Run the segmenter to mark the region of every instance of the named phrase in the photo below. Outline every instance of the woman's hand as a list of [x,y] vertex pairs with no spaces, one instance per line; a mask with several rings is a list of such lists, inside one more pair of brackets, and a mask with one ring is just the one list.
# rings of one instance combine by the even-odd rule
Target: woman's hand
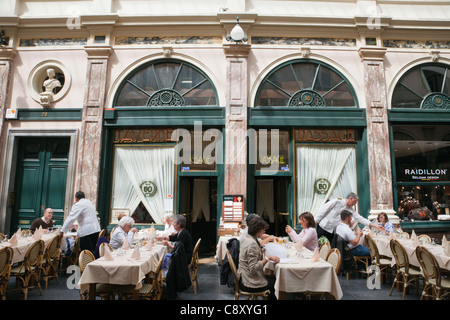
[[275,263],[279,263],[280,262],[280,258],[276,256],[267,256],[267,259]]

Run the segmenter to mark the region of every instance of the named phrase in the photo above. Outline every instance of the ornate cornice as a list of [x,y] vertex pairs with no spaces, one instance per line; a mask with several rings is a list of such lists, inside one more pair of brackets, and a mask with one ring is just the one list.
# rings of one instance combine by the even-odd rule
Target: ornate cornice
[[359,48],[358,52],[362,60],[380,61],[384,61],[384,56],[387,50],[386,48],[374,47],[363,47]]

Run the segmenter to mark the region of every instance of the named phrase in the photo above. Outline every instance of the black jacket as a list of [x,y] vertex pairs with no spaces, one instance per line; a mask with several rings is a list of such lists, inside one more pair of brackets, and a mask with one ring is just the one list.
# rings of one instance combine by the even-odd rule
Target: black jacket
[[345,272],[346,271],[351,270],[353,263],[353,256],[352,252],[348,247],[348,242],[343,239],[342,237],[335,233],[331,243],[331,247],[333,248],[337,248],[340,252],[341,253],[342,261],[341,266],[339,271],[341,272]]
[[[222,262],[220,277],[220,285],[226,285],[231,288],[235,288],[234,281],[234,277],[230,266],[228,261],[228,257],[226,255]],[[236,266],[236,270],[238,267],[239,259],[240,243],[238,239],[232,237],[227,244],[227,248],[231,255]]]
[[188,230],[186,229],[182,229],[179,234],[174,234],[176,235],[169,236],[169,240],[173,242],[182,242],[184,246],[185,255],[187,264],[189,265],[191,261],[193,250],[192,242],[192,238]]
[[171,260],[168,271],[166,277],[166,282],[168,295],[168,299],[176,299],[178,292],[182,292],[187,289],[191,286],[191,280],[187,262],[186,263],[186,258],[184,246],[182,242],[178,241],[174,243],[174,247],[172,251],[172,255]]

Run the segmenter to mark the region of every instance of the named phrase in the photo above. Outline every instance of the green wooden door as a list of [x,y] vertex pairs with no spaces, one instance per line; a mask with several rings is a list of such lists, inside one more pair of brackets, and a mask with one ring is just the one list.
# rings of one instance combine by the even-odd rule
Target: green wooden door
[[64,217],[64,206],[67,175],[68,157],[70,142],[69,138],[24,138],[19,142],[18,157],[15,184],[15,202],[11,228],[12,232],[16,230],[20,227],[23,229],[29,228],[33,220],[42,216],[43,212],[46,208],[51,207],[54,211],[53,218],[55,225],[61,225]]

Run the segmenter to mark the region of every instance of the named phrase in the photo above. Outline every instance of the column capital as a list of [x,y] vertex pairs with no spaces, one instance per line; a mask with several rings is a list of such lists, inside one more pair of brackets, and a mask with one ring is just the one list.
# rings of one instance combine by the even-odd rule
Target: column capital
[[251,45],[247,44],[224,44],[223,46],[224,52],[227,58],[247,58],[250,51]]
[[84,48],[86,52],[88,55],[88,59],[108,59],[110,54],[113,50],[111,46],[107,45],[86,45]]
[[386,48],[374,47],[362,47],[360,48],[359,48],[358,52],[362,60],[377,61],[382,61],[384,60],[384,56],[387,50]]
[[0,47],[0,60],[12,60],[14,56],[17,52],[17,50],[12,47]]

